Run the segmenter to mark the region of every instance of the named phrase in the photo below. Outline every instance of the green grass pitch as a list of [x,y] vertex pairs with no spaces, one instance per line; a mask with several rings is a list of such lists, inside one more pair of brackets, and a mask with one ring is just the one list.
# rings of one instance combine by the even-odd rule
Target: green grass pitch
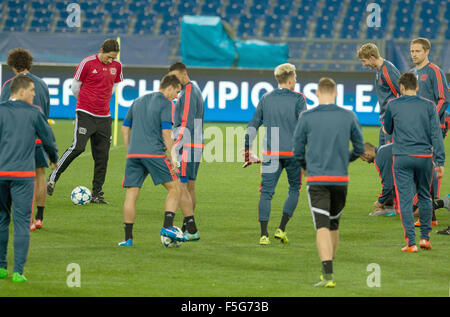
[[[26,284],[13,284],[10,278],[0,281],[0,296],[109,296],[246,297],[285,296],[289,297],[310,296],[431,296],[446,297],[450,295],[450,237],[435,234],[436,230],[450,225],[450,213],[444,209],[436,211],[440,226],[433,228],[432,240],[433,248],[430,252],[421,251],[417,254],[406,254],[399,251],[405,242],[399,217],[368,217],[381,186],[375,167],[360,160],[351,164],[349,169],[350,181],[347,202],[341,221],[339,246],[334,266],[337,285],[335,289],[317,289],[312,286],[318,280],[321,267],[315,243],[315,233],[305,191],[306,185],[302,187],[299,204],[287,228],[290,243],[284,246],[272,238],[270,246],[259,246],[259,225],[257,217],[260,177],[259,165],[241,169],[242,163],[201,163],[197,184],[198,203],[195,215],[202,239],[198,242],[185,243],[180,248],[168,249],[162,246],[159,235],[163,220],[163,208],[166,192],[162,186],[155,187],[149,178],[145,181],[137,206],[137,217],[134,229],[134,247],[122,249],[116,245],[123,238],[122,213],[125,191],[121,186],[125,163],[125,151],[119,134],[119,145],[111,149],[107,176],[104,188],[105,197],[111,204],[107,206],[100,205],[74,206],[70,199],[71,190],[79,184],[91,188],[93,165],[89,143],[83,154],[73,162],[59,180],[53,196],[48,196],[43,229],[32,233],[29,253],[24,273],[28,280]],[[281,218],[281,209],[287,193],[287,181],[284,171],[273,200],[269,232],[273,234]],[[61,155],[72,142],[73,120],[57,120],[53,127]],[[80,266],[80,287],[69,287],[67,282],[72,272],[66,270],[71,262]],[[373,272],[370,268],[371,263],[379,264],[379,287],[369,287],[367,282]],[[365,140],[377,145],[378,127],[363,127]],[[442,195],[450,193],[450,170],[446,170],[441,189]],[[8,255],[9,269],[13,266],[13,236],[11,227]],[[238,127],[244,124],[210,124],[221,128],[224,133],[227,126]],[[182,215],[180,210],[175,219],[175,225],[181,226]],[[445,140],[446,152],[450,154],[450,137]]]

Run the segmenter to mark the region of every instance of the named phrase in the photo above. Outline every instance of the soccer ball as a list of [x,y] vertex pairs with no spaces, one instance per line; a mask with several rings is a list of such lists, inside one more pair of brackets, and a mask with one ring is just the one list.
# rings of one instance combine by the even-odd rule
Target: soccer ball
[[87,188],[83,186],[76,186],[78,187],[74,188],[71,194],[71,198],[72,202],[76,205],[85,205],[91,202],[92,196],[91,191]]
[[[164,246],[169,248],[178,247],[183,243],[181,241],[173,240],[172,238],[161,235],[161,241]],[[173,227],[175,228],[177,232],[177,236],[182,237],[183,235],[182,230],[177,227]]]

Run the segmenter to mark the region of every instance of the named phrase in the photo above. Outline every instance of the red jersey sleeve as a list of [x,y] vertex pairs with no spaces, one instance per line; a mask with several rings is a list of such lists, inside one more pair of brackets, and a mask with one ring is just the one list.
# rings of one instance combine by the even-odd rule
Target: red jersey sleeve
[[77,67],[75,71],[74,78],[76,80],[83,82],[86,78],[87,74],[89,73],[89,67],[90,63],[88,63],[90,59],[91,58],[85,58]]
[[115,79],[114,83],[118,83],[123,81],[122,64],[119,62],[117,62],[117,66],[116,67],[117,71],[117,75]]

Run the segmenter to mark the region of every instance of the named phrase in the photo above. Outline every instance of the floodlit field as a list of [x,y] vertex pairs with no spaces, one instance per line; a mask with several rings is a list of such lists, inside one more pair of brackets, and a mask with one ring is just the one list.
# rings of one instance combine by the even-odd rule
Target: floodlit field
[[[315,243],[315,233],[304,186],[301,191],[299,204],[287,228],[290,243],[284,246],[271,237],[271,246],[260,246],[257,216],[260,176],[259,165],[241,169],[242,163],[202,163],[198,174],[196,220],[201,236],[201,241],[186,243],[175,249],[167,249],[161,245],[159,233],[163,220],[163,208],[166,192],[162,186],[154,187],[150,177],[146,180],[137,205],[137,217],[134,229],[134,247],[121,249],[116,244],[123,239],[122,213],[125,191],[121,186],[125,164],[125,151],[119,134],[119,145],[111,149],[108,171],[104,191],[110,206],[98,205],[74,206],[70,199],[70,191],[79,184],[91,188],[93,165],[89,143],[84,153],[72,163],[57,183],[53,196],[48,197],[43,229],[31,233],[31,243],[24,274],[29,280],[25,284],[13,284],[10,278],[0,281],[0,296],[177,296],[181,297],[258,296],[449,296],[450,276],[450,236],[437,235],[435,230],[450,226],[450,213],[444,209],[437,211],[439,226],[432,229],[432,251],[421,251],[417,254],[406,254],[399,251],[405,244],[400,217],[368,217],[381,188],[376,167],[359,160],[349,166],[350,181],[346,207],[341,219],[340,242],[334,265],[336,289],[317,289],[312,286],[318,279],[321,267]],[[287,181],[284,172],[273,200],[269,233],[273,234],[280,221],[282,205],[287,194]],[[73,132],[73,120],[57,120],[53,127],[61,155],[72,142]],[[363,127],[364,140],[377,144],[379,130],[375,127]],[[69,267],[73,262],[80,267],[80,287],[70,287],[74,271]],[[441,190],[442,195],[450,193],[450,167],[446,168]],[[8,252],[9,270],[13,267],[13,237],[12,227]],[[226,126],[236,127],[245,125],[227,124],[207,124],[222,128],[224,136]],[[181,227],[182,216],[179,210],[174,224]],[[445,140],[446,152],[450,154],[450,136]],[[374,279],[374,267],[379,268],[379,279]]]

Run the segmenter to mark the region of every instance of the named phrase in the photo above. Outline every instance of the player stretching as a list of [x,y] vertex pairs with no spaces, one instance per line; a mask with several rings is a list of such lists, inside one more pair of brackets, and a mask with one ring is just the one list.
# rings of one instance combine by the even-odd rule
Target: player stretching
[[94,175],[92,185],[92,198],[91,203],[108,204],[103,195],[102,188],[105,181],[111,138],[111,126],[110,101],[115,85],[123,80],[121,63],[115,60],[119,52],[119,44],[114,38],[104,41],[98,54],[87,57],[76,68],[74,79],[72,83],[72,91],[77,100],[75,119],[74,139],[72,144],[65,152],[58,163],[58,167],[50,176],[47,185],[48,195],[52,195],[57,181],[61,175],[76,157],[83,153],[89,138],[91,143],[92,155],[94,162]]
[[[174,126],[174,131],[175,145],[178,157],[177,158],[180,170],[179,176],[181,184],[188,193],[190,197],[181,197],[182,202],[187,204],[191,203],[194,211],[196,206],[196,199],[195,184],[204,146],[203,133],[204,105],[203,98],[200,89],[192,83],[188,75],[186,67],[183,63],[178,62],[170,66],[169,70],[169,74],[177,76],[183,86],[182,90],[175,106],[172,112],[172,119]],[[194,215],[184,215],[182,230],[188,241],[195,241],[201,239],[195,223]]]
[[[338,107],[335,103],[337,93],[336,84],[331,78],[323,78],[319,81],[317,93],[320,105],[302,113],[298,121],[293,140],[295,158],[299,160],[301,165],[307,171],[307,191],[311,210],[316,231],[316,237],[319,256],[322,262],[322,274],[320,280],[315,286],[320,287],[335,287],[333,272],[333,261],[337,249],[339,233],[339,221],[346,201],[348,180],[348,162],[355,160],[364,153],[363,136],[356,117],[353,112]],[[349,140],[353,145],[353,149],[349,154]]]
[[[32,64],[33,58],[30,51],[20,48],[9,51],[7,62],[16,75],[24,75],[31,78],[33,80],[35,87],[35,96],[33,100],[33,104],[39,106],[46,119],[48,119],[50,102],[48,87],[44,81],[30,72]],[[49,168],[47,155],[42,145],[42,141],[40,139],[36,139],[36,148],[35,155],[36,171],[35,202],[36,200],[37,211],[34,222],[32,221],[30,225],[30,230],[33,231],[37,229],[41,229],[43,225],[44,213],[47,192],[46,181],[46,168]],[[0,102],[8,101],[11,94],[10,87],[11,83],[14,78],[12,78],[5,82],[2,88]]]
[[[363,45],[358,49],[357,54],[363,65],[372,69],[376,69],[375,88],[380,108],[379,113],[379,120],[381,124],[383,124],[387,101],[399,96],[399,88],[397,82],[401,74],[397,68],[389,61],[382,58],[376,45],[372,43],[368,43]],[[379,136],[379,146],[392,142],[392,138],[384,133],[381,126]]]
[[167,75],[161,80],[160,90],[143,96],[135,100],[129,110],[122,126],[122,132],[125,146],[127,150],[127,158],[123,185],[126,189],[126,196],[123,209],[124,221],[125,239],[119,243],[119,246],[133,246],[132,230],[136,214],[136,202],[142,185],[147,175],[150,174],[155,185],[162,184],[168,192],[164,207],[165,211],[164,224],[161,230],[161,234],[178,240],[173,228],[173,220],[179,204],[183,212],[192,214],[192,205],[186,206],[191,210],[186,210],[180,199],[181,190],[176,175],[177,166],[176,159],[172,153],[173,146],[171,114],[172,106],[171,102],[177,95],[181,89],[181,84],[177,77],[172,75]]
[[[280,176],[283,170],[286,169],[289,185],[288,196],[284,204],[281,222],[273,237],[284,243],[288,243],[288,239],[285,231],[287,223],[292,216],[298,204],[302,173],[299,162],[293,158],[292,145],[292,136],[300,113],[306,109],[306,100],[303,94],[294,92],[296,81],[296,70],[294,65],[287,63],[276,67],[274,73],[276,79],[279,84],[278,88],[264,95],[260,100],[253,117],[247,127],[246,135],[248,135],[250,150],[259,127],[264,124],[265,130],[263,160],[261,170],[261,178],[260,197],[258,209],[261,230],[260,245],[270,245],[269,235],[267,230],[271,209],[271,201]],[[253,153],[249,150],[251,156],[257,160]]]

